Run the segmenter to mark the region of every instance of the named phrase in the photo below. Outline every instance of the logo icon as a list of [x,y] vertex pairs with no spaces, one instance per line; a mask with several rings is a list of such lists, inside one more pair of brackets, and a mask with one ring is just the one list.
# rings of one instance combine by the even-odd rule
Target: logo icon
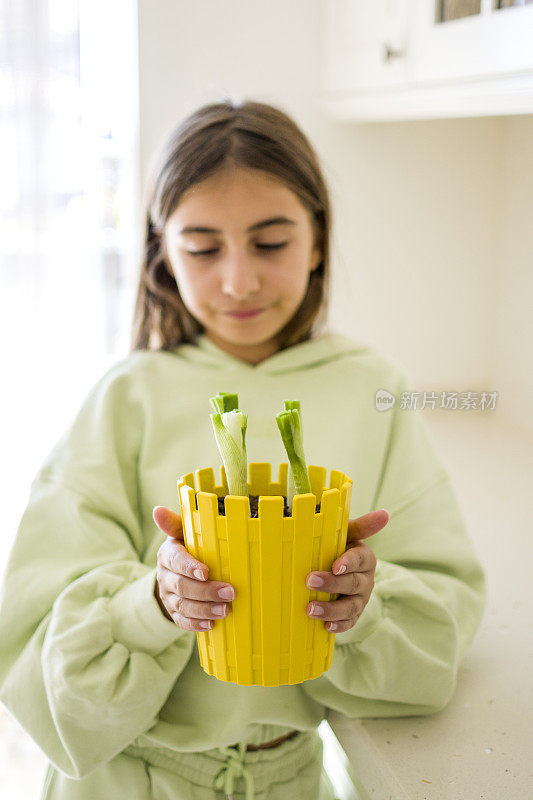
[[381,412],[386,411],[393,408],[396,401],[395,396],[388,391],[384,389],[379,389],[375,395],[375,406],[377,410]]

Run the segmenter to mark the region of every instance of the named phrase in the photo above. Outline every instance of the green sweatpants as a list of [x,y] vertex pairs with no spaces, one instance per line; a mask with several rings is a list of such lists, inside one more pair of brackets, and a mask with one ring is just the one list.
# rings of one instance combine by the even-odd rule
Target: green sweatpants
[[81,780],[69,779],[50,765],[46,777],[41,800],[171,800],[222,800],[232,797],[236,800],[293,800],[298,797],[307,800],[335,800],[333,788],[322,764],[323,743],[316,729],[298,735],[271,749],[246,751],[243,746],[219,748],[203,752],[187,753],[151,748],[131,747]]

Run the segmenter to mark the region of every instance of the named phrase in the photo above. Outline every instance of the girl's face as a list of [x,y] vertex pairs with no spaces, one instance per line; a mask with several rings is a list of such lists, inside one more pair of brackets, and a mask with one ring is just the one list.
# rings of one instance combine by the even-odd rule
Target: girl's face
[[[294,193],[274,177],[263,171],[238,167],[220,172],[197,184],[185,193],[166,223],[163,233],[167,257],[186,307],[194,317],[204,325],[208,337],[222,349],[255,365],[279,350],[277,334],[293,316],[306,294],[310,275],[322,259],[321,249],[315,246],[310,213]],[[232,316],[231,312],[260,309],[254,316]]]

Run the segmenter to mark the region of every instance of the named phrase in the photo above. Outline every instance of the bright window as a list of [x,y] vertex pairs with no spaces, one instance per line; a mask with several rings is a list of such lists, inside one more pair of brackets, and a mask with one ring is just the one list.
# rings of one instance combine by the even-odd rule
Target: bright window
[[[0,418],[2,426],[0,568],[2,573],[28,497],[30,485],[42,461],[68,425],[91,386],[108,367],[127,351],[137,269],[138,193],[138,103],[136,8],[135,0],[0,0],[0,331],[2,375]],[[5,796],[38,800],[45,759],[14,720],[0,706],[0,771]]]

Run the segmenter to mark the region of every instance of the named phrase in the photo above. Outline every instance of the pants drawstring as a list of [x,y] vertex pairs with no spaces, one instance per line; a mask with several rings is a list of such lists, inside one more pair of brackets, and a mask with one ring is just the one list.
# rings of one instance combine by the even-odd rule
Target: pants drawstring
[[236,748],[226,747],[217,748],[223,755],[227,756],[227,760],[226,765],[217,776],[214,785],[216,789],[224,791],[226,800],[233,800],[233,790],[235,778],[244,777],[246,784],[246,800],[254,800],[254,784],[253,777],[249,770],[244,766],[244,759],[246,751],[246,742],[241,742],[238,746],[238,751]]

